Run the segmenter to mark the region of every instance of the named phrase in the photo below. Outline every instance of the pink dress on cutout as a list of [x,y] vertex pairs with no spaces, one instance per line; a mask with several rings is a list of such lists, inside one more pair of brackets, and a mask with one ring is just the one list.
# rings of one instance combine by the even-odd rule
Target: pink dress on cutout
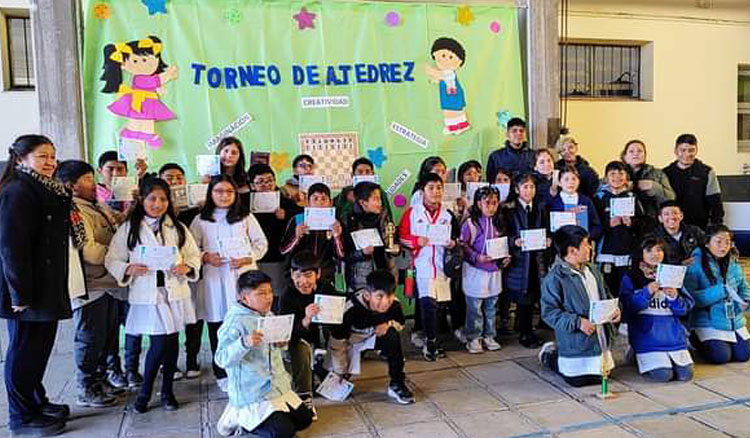
[[[161,121],[174,119],[175,115],[171,110],[158,99],[148,98],[144,100],[140,111],[136,111],[132,106],[133,94],[128,93],[123,95],[116,101],[107,107],[114,114],[127,118],[133,119]],[[161,86],[161,80],[158,74],[153,75],[134,75],[132,83],[132,89],[154,92]]]

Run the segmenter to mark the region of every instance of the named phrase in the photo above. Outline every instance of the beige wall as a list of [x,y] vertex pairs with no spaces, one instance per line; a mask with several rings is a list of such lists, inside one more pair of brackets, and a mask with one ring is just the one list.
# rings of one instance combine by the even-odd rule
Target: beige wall
[[582,146],[582,153],[601,171],[609,160],[616,158],[625,142],[631,138],[641,138],[647,143],[650,164],[662,166],[672,161],[675,136],[684,132],[694,132],[699,138],[699,156],[722,174],[738,174],[743,162],[750,162],[750,154],[736,153],[736,129],[737,64],[750,62],[750,1],[729,1],[715,0],[715,9],[701,9],[694,7],[695,1],[638,1],[622,2],[571,0],[569,22],[569,38],[644,40],[653,42],[653,101],[644,102],[568,101],[568,125]]

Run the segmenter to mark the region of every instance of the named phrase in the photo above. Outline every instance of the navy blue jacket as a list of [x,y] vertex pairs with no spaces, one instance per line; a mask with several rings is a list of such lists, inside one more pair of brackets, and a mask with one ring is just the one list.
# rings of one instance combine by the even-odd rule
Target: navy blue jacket
[[520,247],[515,246],[515,240],[520,237],[520,231],[526,229],[545,228],[549,234],[548,214],[545,205],[534,202],[532,208],[533,223],[529,223],[527,214],[520,202],[516,200],[503,213],[508,225],[508,235],[511,258],[511,264],[503,270],[503,290],[515,301],[523,300],[530,293],[535,295],[539,292],[535,290],[529,290],[530,280],[529,276],[532,257],[535,258],[538,268],[538,278],[534,279],[534,283],[539,284],[546,273],[548,264],[551,258],[551,251],[522,251]]
[[525,171],[531,171],[533,168],[533,150],[529,147],[527,143],[523,143],[520,149],[517,150],[511,147],[507,139],[504,147],[495,151],[490,154],[486,168],[487,181],[494,184],[496,175],[501,168],[509,172],[514,176]]
[[[72,198],[59,197],[28,175],[18,172],[0,191],[0,317],[8,319],[17,318],[24,321],[47,322],[70,318],[72,314],[68,289],[68,259],[71,222],[70,217]],[[10,306],[31,306],[27,310],[15,314]]]
[[[594,204],[590,198],[580,193],[578,195],[578,206],[585,206],[587,210],[588,227],[588,231],[591,240],[596,240],[601,236],[603,229]],[[565,211],[565,207],[559,192],[552,200],[549,206],[549,212],[556,212]]]
[[[589,165],[588,161],[578,155],[574,166],[580,175],[580,181],[579,192],[584,194],[592,200],[600,184],[599,176],[597,172]],[[556,169],[561,170],[566,165],[565,161],[561,159],[555,165]]]

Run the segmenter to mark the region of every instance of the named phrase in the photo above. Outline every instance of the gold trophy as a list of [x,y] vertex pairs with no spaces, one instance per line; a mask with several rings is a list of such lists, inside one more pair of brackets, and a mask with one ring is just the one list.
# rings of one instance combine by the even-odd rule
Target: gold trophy
[[385,228],[385,252],[392,254],[397,254],[401,251],[399,245],[395,243],[396,227],[393,222],[388,222]]

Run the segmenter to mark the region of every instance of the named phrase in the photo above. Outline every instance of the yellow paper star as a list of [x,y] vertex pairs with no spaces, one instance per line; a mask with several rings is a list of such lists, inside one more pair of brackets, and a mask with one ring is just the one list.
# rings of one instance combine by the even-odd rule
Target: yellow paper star
[[286,152],[277,153],[273,151],[270,156],[270,165],[275,171],[279,172],[283,170],[288,166],[289,158],[289,154]]
[[470,6],[458,6],[457,9],[457,16],[456,21],[460,24],[466,26],[470,25],[473,20],[474,20],[474,16],[471,10]]

